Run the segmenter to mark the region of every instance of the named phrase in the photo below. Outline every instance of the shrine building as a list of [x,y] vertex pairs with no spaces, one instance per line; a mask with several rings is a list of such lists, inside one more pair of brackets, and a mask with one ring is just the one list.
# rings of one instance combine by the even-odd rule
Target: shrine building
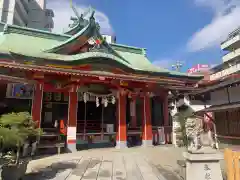
[[28,111],[32,113],[32,117],[43,130],[45,135],[53,132],[55,120],[64,120],[67,125],[67,146],[70,151],[75,151],[77,146],[93,146],[98,148],[97,144],[111,144],[119,148],[125,148],[129,137],[137,139],[141,142],[142,146],[150,146],[158,143],[156,136],[158,127],[163,127],[166,135],[166,141],[170,142],[172,129],[169,115],[168,102],[168,95],[170,91],[177,91],[190,92],[195,90],[195,85],[202,77],[198,75],[192,75],[168,70],[152,65],[146,55],[146,49],[117,44],[108,42],[100,33],[100,27],[94,18],[94,11],[90,9],[80,16],[73,7],[76,17],[72,18],[73,23],[67,32],[60,34],[0,23],[0,79],[4,80],[1,84],[1,101],[9,107],[8,111],[13,110]]

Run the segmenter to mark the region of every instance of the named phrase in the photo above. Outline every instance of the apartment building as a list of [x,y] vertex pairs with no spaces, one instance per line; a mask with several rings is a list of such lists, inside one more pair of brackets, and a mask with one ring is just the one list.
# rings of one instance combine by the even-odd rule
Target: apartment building
[[54,14],[52,10],[48,9],[46,9],[46,0],[0,0],[0,21],[3,22],[10,24],[32,28],[51,31],[54,25],[53,20]]
[[209,80],[200,85],[201,88],[198,93],[203,97],[211,96],[209,101],[208,101],[211,106],[207,107],[203,110],[206,113],[211,113],[215,124],[216,125],[217,135],[221,143],[239,144],[240,136],[240,93],[239,95],[240,89],[240,33],[240,27],[229,34],[225,41],[221,42],[221,48],[223,52],[222,63],[215,67],[211,69],[211,73],[209,77]]
[[230,33],[225,41],[221,43],[221,48],[224,53],[223,57],[222,58],[222,63],[211,70],[214,72],[210,75],[210,79],[211,81],[218,80],[222,78],[238,72],[239,70],[240,72],[240,28],[237,29]]

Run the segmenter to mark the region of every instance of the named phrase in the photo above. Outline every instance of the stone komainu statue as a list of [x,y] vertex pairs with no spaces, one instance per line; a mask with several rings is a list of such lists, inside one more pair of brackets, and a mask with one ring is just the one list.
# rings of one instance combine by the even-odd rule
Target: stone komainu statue
[[199,149],[201,147],[200,142],[200,135],[202,131],[202,119],[196,116],[192,115],[186,119],[185,126],[186,132],[188,143],[188,147],[192,149]]
[[187,138],[189,143],[188,150],[194,151],[198,151],[200,149],[204,147],[208,147],[215,148],[215,143],[212,136],[212,132],[210,130],[208,131],[204,131],[203,126],[202,119],[203,118],[195,115],[192,115],[186,119],[185,125]]

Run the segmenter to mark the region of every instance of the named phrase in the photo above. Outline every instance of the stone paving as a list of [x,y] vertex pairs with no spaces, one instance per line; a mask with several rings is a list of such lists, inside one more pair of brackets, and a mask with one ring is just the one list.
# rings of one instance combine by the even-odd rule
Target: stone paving
[[27,173],[23,180],[30,180],[34,179],[39,180],[105,180],[181,180],[180,174],[181,174],[179,165],[177,165],[177,160],[183,160],[182,153],[185,150],[180,148],[175,148],[171,146],[156,146],[158,147],[146,148],[139,147],[119,150],[112,148],[87,150],[69,154],[56,155],[49,157],[31,161],[28,167]]

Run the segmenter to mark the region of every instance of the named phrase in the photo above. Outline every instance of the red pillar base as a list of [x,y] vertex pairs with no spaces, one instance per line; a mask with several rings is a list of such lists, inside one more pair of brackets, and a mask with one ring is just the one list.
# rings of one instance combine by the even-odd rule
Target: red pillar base
[[146,94],[143,99],[143,115],[144,113],[143,121],[143,130],[142,143],[142,147],[149,147],[153,146],[153,139],[152,128],[151,115],[150,98],[148,94]]
[[142,147],[152,147],[153,145],[153,140],[142,140]]
[[118,129],[116,141],[116,148],[118,149],[127,148],[127,135],[126,118],[126,92],[120,90],[118,93]]
[[75,152],[77,151],[76,146],[76,127],[68,127],[67,134],[67,146],[68,152]]
[[115,148],[117,149],[121,149],[128,148],[127,143],[127,141],[117,141],[116,144]]
[[68,119],[67,136],[67,146],[68,152],[75,152],[77,151],[76,146],[76,130],[77,116],[78,104],[78,100],[77,87],[75,86],[74,85],[69,93],[68,115]]

